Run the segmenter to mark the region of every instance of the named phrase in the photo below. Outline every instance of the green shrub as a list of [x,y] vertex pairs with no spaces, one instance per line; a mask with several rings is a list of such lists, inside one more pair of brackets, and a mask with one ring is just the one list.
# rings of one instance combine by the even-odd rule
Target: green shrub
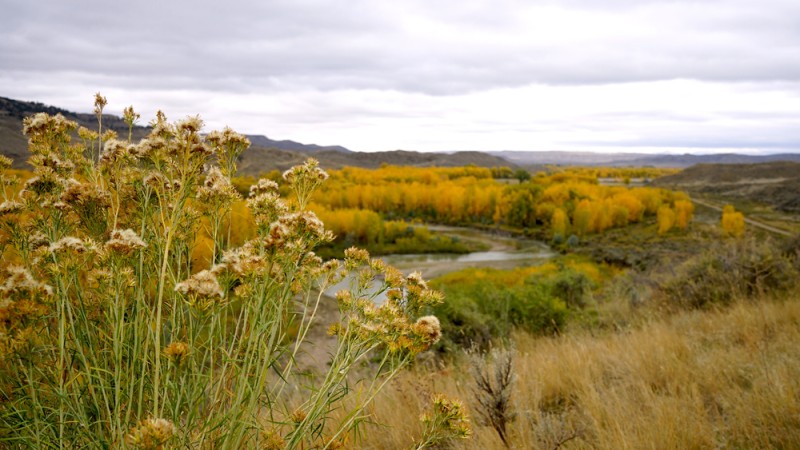
[[554,278],[546,282],[549,286],[551,296],[562,300],[570,308],[574,309],[586,307],[587,302],[587,298],[596,285],[589,277],[584,274],[568,268],[562,268]]
[[563,300],[554,296],[549,285],[543,284],[526,284],[523,288],[509,289],[506,294],[508,298],[508,321],[512,325],[534,334],[556,334],[565,325],[568,315],[568,308]]
[[553,295],[552,284],[535,282],[512,287],[499,287],[490,281],[478,281],[467,286],[443,286],[446,299],[444,303],[434,307],[433,312],[441,320],[444,337],[439,345],[439,351],[446,353],[458,348],[466,349],[476,347],[481,350],[487,349],[494,339],[506,339],[514,328],[536,334],[546,335],[557,333],[566,323],[569,313],[569,309],[563,300]]
[[566,242],[567,247],[569,248],[573,248],[577,247],[580,243],[580,239],[577,235],[573,234],[571,235],[570,235]]
[[665,295],[668,302],[690,308],[699,308],[715,305],[726,305],[737,299],[746,299],[764,294],[783,291],[792,287],[796,284],[798,272],[792,261],[775,246],[773,242],[757,242],[753,238],[736,241],[727,241],[684,263],[671,278],[662,283],[661,290]]
[[444,338],[437,345],[437,351],[448,354],[461,349],[477,348],[483,350],[488,349],[494,337],[507,335],[508,330],[503,323],[480,311],[477,303],[472,298],[462,295],[451,293],[447,297],[445,302],[434,308],[435,315],[440,319]]

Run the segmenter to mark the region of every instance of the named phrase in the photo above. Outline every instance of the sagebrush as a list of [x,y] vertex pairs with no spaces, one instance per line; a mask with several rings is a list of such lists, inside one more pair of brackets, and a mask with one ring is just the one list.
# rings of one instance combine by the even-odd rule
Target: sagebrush
[[[97,130],[88,130],[58,115],[37,114],[24,120],[24,131],[29,138],[33,176],[23,184],[2,175],[0,298],[0,446],[12,448],[337,448],[366,417],[364,408],[385,383],[440,337],[439,320],[424,313],[442,298],[417,273],[407,277],[361,250],[349,249],[344,260],[323,262],[312,250],[319,244],[330,242],[332,235],[306,206],[314,190],[328,177],[313,159],[282,174],[293,195],[281,199],[276,182],[264,179],[252,186],[246,204],[255,220],[256,236],[238,244],[230,216],[233,205],[245,202],[231,182],[239,155],[250,145],[247,138],[229,129],[203,134],[199,116],[172,123],[159,111],[147,137],[136,144],[102,128],[104,97],[96,95]],[[330,331],[337,336],[337,346],[331,349],[329,365],[316,376],[298,370],[295,358],[305,351],[308,334],[317,317],[324,290],[345,278],[351,288],[337,293],[340,320]],[[210,262],[191,258],[199,238],[211,239]],[[124,116],[131,130],[139,116],[129,107]],[[384,291],[389,299],[379,307],[371,298]]]

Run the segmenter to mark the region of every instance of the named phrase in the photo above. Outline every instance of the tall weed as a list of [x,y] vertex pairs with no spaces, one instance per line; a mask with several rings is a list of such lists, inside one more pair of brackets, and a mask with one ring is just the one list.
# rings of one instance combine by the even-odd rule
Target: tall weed
[[[333,236],[306,206],[314,190],[328,177],[313,159],[282,174],[293,195],[282,199],[275,182],[263,178],[251,188],[247,203],[256,225],[255,237],[235,246],[237,230],[231,228],[232,205],[242,198],[231,182],[239,156],[249,145],[247,138],[229,129],[202,134],[203,122],[196,116],[172,123],[159,111],[147,138],[135,144],[101,128],[105,98],[96,95],[97,132],[83,128],[59,115],[38,114],[24,120],[34,174],[17,193],[3,185],[0,223],[3,257],[0,269],[0,446],[13,448],[333,448],[342,444],[367,416],[364,409],[385,384],[440,337],[439,321],[421,311],[442,299],[416,274],[407,277],[361,250],[349,249],[343,261],[323,261],[312,252],[317,245],[330,242]],[[340,321],[329,330],[337,339],[327,370],[311,378],[297,367],[296,360],[308,347],[307,338],[318,317],[324,289],[347,277],[351,288],[337,294]],[[200,235],[210,239],[208,263],[191,257]],[[379,307],[372,301],[369,286],[377,279],[390,299]],[[129,107],[124,116],[131,129],[139,116]],[[356,379],[351,374],[370,360],[374,363]]]

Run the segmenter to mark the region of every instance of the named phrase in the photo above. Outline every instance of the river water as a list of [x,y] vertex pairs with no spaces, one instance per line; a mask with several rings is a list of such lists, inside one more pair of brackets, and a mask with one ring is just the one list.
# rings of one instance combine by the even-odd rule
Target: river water
[[[554,256],[555,252],[543,242],[500,235],[469,228],[437,226],[427,226],[431,230],[439,233],[458,237],[465,240],[478,241],[488,246],[490,250],[463,254],[421,254],[387,255],[381,257],[386,263],[396,267],[406,274],[417,271],[422,273],[424,279],[429,279],[466,268],[485,267],[504,269],[541,264]],[[333,295],[338,291],[349,287],[351,281],[347,279],[325,291],[329,295]],[[374,299],[378,304],[385,300],[385,296],[379,295]],[[373,287],[376,292],[380,285],[377,281]]]

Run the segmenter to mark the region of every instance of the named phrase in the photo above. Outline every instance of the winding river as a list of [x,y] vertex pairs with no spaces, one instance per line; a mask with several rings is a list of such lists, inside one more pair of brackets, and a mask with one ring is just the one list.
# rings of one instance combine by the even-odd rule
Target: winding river
[[[455,236],[465,241],[476,241],[484,244],[490,248],[485,251],[476,252],[465,254],[417,254],[389,255],[381,257],[386,263],[395,266],[406,274],[416,271],[420,271],[425,279],[431,279],[452,272],[467,268],[480,267],[490,267],[500,269],[511,269],[515,267],[539,264],[553,257],[555,253],[543,242],[534,240],[505,236],[470,228],[433,225],[428,225],[430,230],[440,234]],[[350,280],[344,281],[326,290],[326,294],[332,295],[336,292],[349,286]],[[385,298],[377,297],[376,302],[382,302]]]

